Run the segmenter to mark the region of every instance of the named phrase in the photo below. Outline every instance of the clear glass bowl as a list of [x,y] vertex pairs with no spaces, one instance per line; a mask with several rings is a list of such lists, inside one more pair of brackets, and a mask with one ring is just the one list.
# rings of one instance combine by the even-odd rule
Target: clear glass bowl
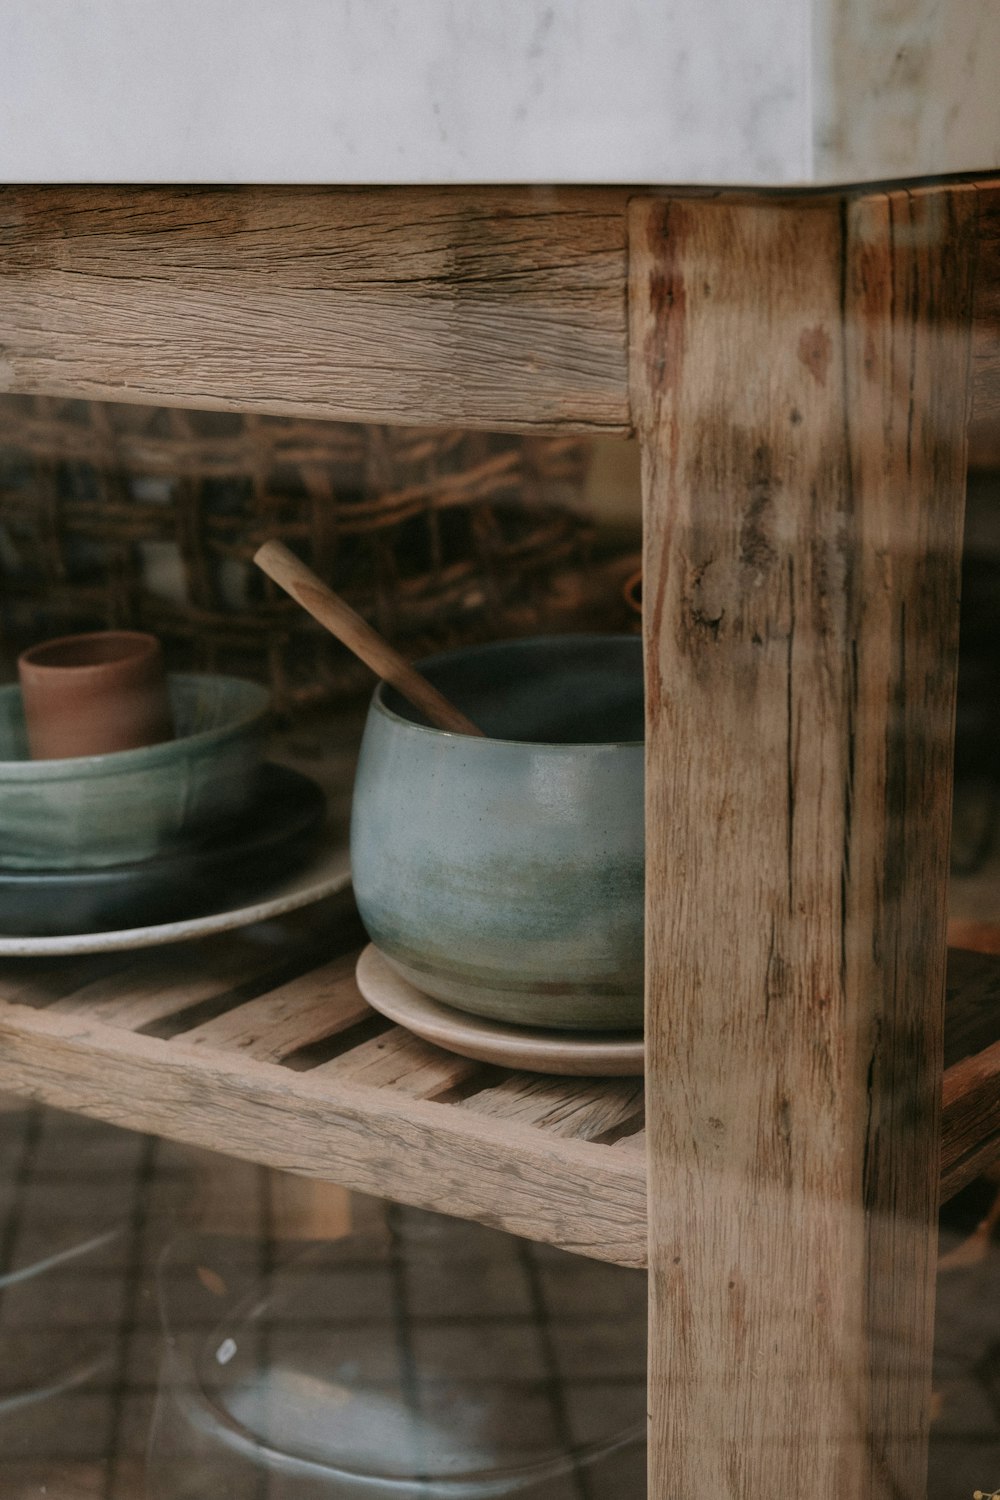
[[638,1500],[645,1495],[645,1364],[646,1276],[529,1245],[506,1235],[411,1210],[389,1210],[387,1224],[295,1255],[272,1268],[253,1267],[254,1248],[245,1241],[184,1240],[172,1246],[161,1267],[160,1287],[167,1346],[149,1451],[148,1500],[484,1500],[508,1496],[531,1500]]

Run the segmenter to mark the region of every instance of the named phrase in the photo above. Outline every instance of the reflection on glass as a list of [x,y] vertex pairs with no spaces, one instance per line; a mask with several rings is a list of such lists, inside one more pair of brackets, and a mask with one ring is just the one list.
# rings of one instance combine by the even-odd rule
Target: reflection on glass
[[644,1494],[646,1278],[644,1274],[588,1261],[470,1225],[397,1208],[382,1223],[256,1272],[248,1241],[180,1241],[162,1262],[160,1284],[168,1349],[151,1441],[149,1475],[151,1500],[235,1500],[257,1494],[273,1500],[381,1500],[475,1500],[514,1495],[550,1500],[637,1500]]

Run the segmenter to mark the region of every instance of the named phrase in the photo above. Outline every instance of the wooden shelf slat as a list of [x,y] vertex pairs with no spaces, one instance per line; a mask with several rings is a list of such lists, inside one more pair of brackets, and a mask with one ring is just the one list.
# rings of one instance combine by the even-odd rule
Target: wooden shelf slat
[[[25,994],[26,960],[0,965],[0,1082],[52,1105],[408,1203],[468,1217],[600,1258],[638,1266],[645,1261],[645,1157],[617,1152],[594,1137],[642,1126],[642,1088],[637,1080],[558,1080],[511,1073],[452,1056],[375,1017],[355,987],[353,953],[337,952],[337,927],[326,909],[291,945],[258,942],[250,932],[235,940],[160,951],[92,975],[79,960],[73,985],[64,969],[39,967]],[[356,931],[342,923],[340,942],[356,945]]]
[[606,1260],[637,1266],[645,1259],[645,1165],[588,1142],[569,1140],[514,1122],[479,1116],[447,1104],[414,1099],[392,1090],[298,1072],[249,1057],[126,1032],[102,1022],[0,1003],[0,1085],[114,1124],[204,1146],[282,1170],[338,1182],[349,1188],[471,1219]]
[[947,1130],[942,1158],[942,1198],[946,1200],[1000,1160],[1000,1041],[981,1052],[964,1060],[947,1071],[944,1083],[944,1107]]
[[943,1084],[943,1125],[941,1163],[941,1196],[945,1201],[1000,1160],[1000,958],[994,954],[951,950],[949,955],[945,1039],[945,1072]]
[[241,943],[226,945],[217,941],[199,945],[200,955],[197,965],[192,964],[189,951],[182,947],[146,951],[132,961],[81,982],[79,975],[87,969],[76,960],[77,985],[52,1000],[51,1008],[64,1014],[86,1014],[135,1031],[237,987],[243,992],[255,983],[267,989],[270,976],[288,961],[287,956]]
[[645,1156],[647,1145],[646,1131],[644,1129],[633,1134],[623,1136],[613,1143],[616,1149],[639,1155]]
[[455,1088],[481,1070],[480,1064],[444,1051],[418,1039],[397,1026],[382,1035],[359,1044],[346,1053],[316,1068],[314,1076],[346,1079],[378,1087],[384,1086],[414,1098],[434,1099]]
[[185,1043],[230,1051],[242,1051],[261,1060],[279,1062],[294,1051],[348,1029],[372,1014],[354,982],[354,956],[343,956],[246,1003],[206,1021],[184,1033]]
[[[337,952],[328,912],[311,929],[299,919],[282,942],[252,934],[130,958],[52,963],[18,960],[0,965],[0,1086],[31,1094],[45,1103],[363,1191],[477,1220],[600,1258],[639,1267],[646,1255],[646,1173],[643,1087],[640,1079],[568,1079],[513,1072],[458,1058],[376,1018],[355,987],[353,952]],[[941,1184],[945,1199],[1000,1159],[1000,957],[952,951],[949,965]],[[347,923],[339,942],[354,945],[356,930]]]
[[563,1137],[593,1140],[630,1121],[642,1122],[644,1090],[641,1079],[630,1078],[613,1080],[563,1079],[516,1072],[498,1084],[465,1098],[459,1107],[499,1119],[518,1120]]

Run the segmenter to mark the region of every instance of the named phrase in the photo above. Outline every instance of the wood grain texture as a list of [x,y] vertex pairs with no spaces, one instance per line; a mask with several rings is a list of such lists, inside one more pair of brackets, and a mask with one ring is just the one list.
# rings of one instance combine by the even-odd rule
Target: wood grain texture
[[405,1092],[329,1075],[325,1067],[301,1073],[247,1055],[138,1034],[104,1021],[0,1002],[0,1085],[62,1108],[306,1176],[336,1181],[347,1188],[479,1221],[584,1254],[633,1266],[646,1263],[645,1162],[604,1146],[559,1136],[514,1120],[486,1117],[446,1104],[408,1097]]
[[941,1198],[946,1199],[1000,1162],[1000,957],[989,953],[954,951],[949,954],[945,1044],[946,1069],[943,1084],[943,1123],[941,1153]]
[[311,971],[183,1032],[185,1044],[220,1050],[242,1051],[262,1061],[278,1061],[299,1049],[348,1029],[372,1013],[354,983],[355,954],[351,953]]
[[[322,904],[285,914],[271,927],[260,924],[176,945],[67,958],[6,961],[0,972],[0,997],[45,1006],[67,1014],[86,1013],[127,1029],[188,1029],[209,1019],[204,1010],[225,1014],[258,996],[276,996],[271,1006],[278,1015],[286,1004],[292,1012],[302,996],[295,982],[306,974],[313,976],[306,990],[309,997],[328,982],[334,987],[344,970],[343,955],[354,950],[363,931],[357,916],[349,890]],[[246,1018],[248,1022],[271,1015],[267,1008]],[[317,970],[324,962],[330,962],[330,972]]]
[[974,191],[772,202],[635,202],[630,215],[632,395],[643,451],[647,739],[647,1132],[650,1156],[651,1496],[693,1500],[709,1495],[915,1500],[924,1493],[935,1239],[950,780],[968,381]]
[[978,1054],[962,1060],[946,1073],[944,1081],[944,1101],[948,1126],[942,1142],[942,1198],[947,1199],[1000,1161],[1000,1040]]
[[[643,1085],[635,1079],[571,1080],[487,1068],[425,1043],[397,1026],[371,1038],[368,1010],[354,981],[354,954],[323,963],[284,983],[255,974],[257,945],[248,939],[235,947],[252,982],[232,966],[212,974],[217,941],[186,950],[187,991],[174,970],[170,1037],[142,1037],[142,1070],[134,1075],[127,1038],[136,1019],[148,1024],[148,1012],[109,1004],[117,993],[86,970],[106,965],[107,959],[87,961],[68,1011],[57,1001],[69,977],[65,964],[37,966],[35,986],[26,983],[23,963],[0,966],[0,997],[21,1038],[50,1036],[52,1021],[71,1027],[76,1046],[93,1052],[86,1065],[88,1076],[121,1082],[113,1118],[117,1124],[146,1129],[147,1059],[161,1057],[188,1071],[186,1086],[175,1073],[169,1095],[177,1109],[157,1114],[159,1134],[207,1145],[202,1196],[217,1232],[238,1231],[241,1205],[218,1201],[211,1187],[219,1150],[270,1161],[270,1095],[258,1098],[252,1086],[259,1062],[288,1105],[283,1149],[294,1149],[293,1106],[302,1074],[274,1066],[322,1039],[337,1038],[338,1055],[308,1071],[310,1101],[319,1089],[329,1112],[336,1114],[342,1084],[360,1084],[372,1121],[368,1167],[348,1166],[371,1186],[385,1144],[380,1125],[380,1094],[396,1118],[408,1099],[441,1101],[448,1109],[445,1129],[455,1174],[463,1171],[461,1142],[467,1115],[485,1117],[497,1127],[492,1149],[523,1214],[532,1188],[518,1185],[523,1142],[548,1137],[600,1143],[594,1191],[601,1196],[618,1159],[628,1156],[629,1195],[646,1176]],[[987,955],[952,951],[949,957],[945,1044],[945,1105],[942,1150],[943,1190],[948,1195],[1000,1157],[1000,1066],[996,1055],[1000,1024],[1000,959]],[[322,1190],[326,1178],[341,1178],[341,1162],[333,1154],[314,1177],[287,1182],[281,1210],[312,1236],[344,1231],[343,1197]],[[103,1103],[93,1107],[67,1096],[63,1059],[48,1073],[43,1042],[23,1074],[8,1055],[0,1055],[0,1081],[58,1105],[70,1098],[106,1119]],[[240,1059],[253,1060],[235,1112],[222,1105],[211,1110],[212,1129],[199,1118],[192,1134],[184,1096],[197,1098],[212,1087],[213,1058],[221,1061],[230,1087],[239,1091]],[[574,1214],[584,1221],[590,1213],[591,1183],[574,1179],[583,1196]],[[553,1222],[544,1204],[535,1216],[541,1238]],[[260,1152],[255,1146],[257,1110],[267,1126]],[[432,1188],[416,1173],[417,1188],[433,1207]],[[14,1096],[0,1093],[0,1110],[17,1103]],[[214,1013],[208,1021],[196,1021],[206,1002]],[[304,1110],[301,1129],[308,1129],[312,1103]],[[259,995],[250,994],[261,983],[274,985]],[[645,1220],[633,1225],[640,1242]],[[564,1206],[559,1225],[571,1218]]]
[[561,1136],[590,1140],[599,1139],[627,1123],[643,1119],[644,1086],[641,1079],[609,1080],[577,1080],[569,1082],[551,1077],[515,1074],[494,1087],[483,1089],[463,1101],[462,1107],[477,1114],[529,1123]]
[[0,192],[0,390],[344,420],[552,431],[629,429],[625,311],[625,192],[600,189],[439,189],[11,187]]
[[47,1005],[80,989],[82,983],[95,983],[100,976],[114,975],[125,966],[121,954],[104,956],[102,963],[95,963],[92,959],[84,966],[76,959],[43,959],[27,965],[19,964],[5,969],[3,975],[3,999],[29,1005]]
[[432,1099],[454,1088],[480,1071],[480,1065],[432,1046],[398,1027],[394,1027],[383,1035],[364,1042],[314,1070],[317,1076],[352,1080],[373,1086],[388,1087],[409,1097]]
[[[89,1014],[136,1031],[239,986],[243,994],[256,980],[264,989],[275,970],[288,960],[267,950],[254,950],[238,940],[230,942],[216,940],[209,944],[158,949],[90,978],[91,962],[75,961],[78,983],[71,990],[52,999],[51,1009],[66,1014]],[[43,991],[40,984],[35,995],[40,999]]]
[[619,1140],[613,1143],[616,1149],[645,1156],[647,1149],[647,1139],[645,1129],[625,1135]]
[[978,202],[978,245],[972,352],[972,407],[969,436],[969,461],[981,467],[1000,466],[1000,179],[979,182],[976,187]]

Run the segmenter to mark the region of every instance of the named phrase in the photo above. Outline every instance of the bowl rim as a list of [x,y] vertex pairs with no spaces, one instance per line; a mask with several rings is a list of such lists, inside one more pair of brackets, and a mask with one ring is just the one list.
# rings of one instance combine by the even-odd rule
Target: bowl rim
[[[256,1276],[248,1287],[228,1299],[228,1304],[211,1327],[197,1330],[191,1338],[173,1342],[174,1356],[193,1379],[181,1383],[176,1393],[178,1406],[196,1409],[218,1425],[214,1436],[224,1446],[271,1470],[281,1468],[299,1477],[321,1476],[329,1480],[347,1480],[403,1491],[422,1481],[312,1455],[274,1437],[240,1417],[225,1400],[219,1374],[218,1350],[249,1326],[254,1327],[275,1302],[280,1303],[284,1288],[266,1290]],[[569,1455],[555,1447],[520,1463],[515,1460],[500,1468],[431,1473],[423,1477],[440,1495],[461,1500],[471,1485],[497,1484],[524,1485],[563,1475],[574,1464],[607,1458],[645,1439],[646,1423],[627,1424],[599,1439],[571,1443]],[[285,1259],[279,1273],[323,1264],[329,1246],[317,1243]],[[355,1242],[355,1255],[379,1243],[377,1234],[361,1231],[347,1237]],[[161,1326],[168,1335],[174,1327],[161,1293],[159,1304]],[[170,1259],[165,1253],[160,1264],[160,1275]]]
[[[188,688],[204,682],[237,683],[249,690],[246,705],[237,717],[213,728],[146,746],[96,755],[45,760],[24,759],[0,760],[0,783],[65,781],[109,774],[126,774],[132,770],[152,768],[186,756],[211,742],[220,742],[237,735],[264,718],[270,708],[271,696],[268,688],[251,679],[225,674],[201,673],[169,673],[167,679],[168,691],[177,686]],[[22,693],[18,682],[0,685],[0,699]]]
[[[158,666],[157,657],[162,658],[162,646],[158,637],[150,632],[127,629],[106,629],[67,634],[41,641],[21,652],[17,659],[18,668],[26,667],[37,676],[72,673],[75,678],[104,671],[107,667],[139,662],[146,664],[151,661]],[[101,660],[72,664],[48,662],[45,657],[68,645],[82,645],[95,641],[113,641],[130,642],[135,649],[129,654]]]
[[[382,717],[408,730],[448,741],[460,742],[475,753],[481,753],[485,748],[514,747],[541,753],[575,752],[604,753],[612,750],[645,749],[645,739],[626,739],[599,741],[548,741],[467,735],[416,722],[399,714],[385,703],[385,690],[393,686],[383,681],[378,683],[372,696],[370,711],[378,711]],[[518,637],[466,646],[435,654],[415,662],[414,666],[421,671],[468,657],[513,649],[576,643],[604,644],[633,643],[641,649],[641,640],[635,635],[624,632],[569,632],[562,634]]]

